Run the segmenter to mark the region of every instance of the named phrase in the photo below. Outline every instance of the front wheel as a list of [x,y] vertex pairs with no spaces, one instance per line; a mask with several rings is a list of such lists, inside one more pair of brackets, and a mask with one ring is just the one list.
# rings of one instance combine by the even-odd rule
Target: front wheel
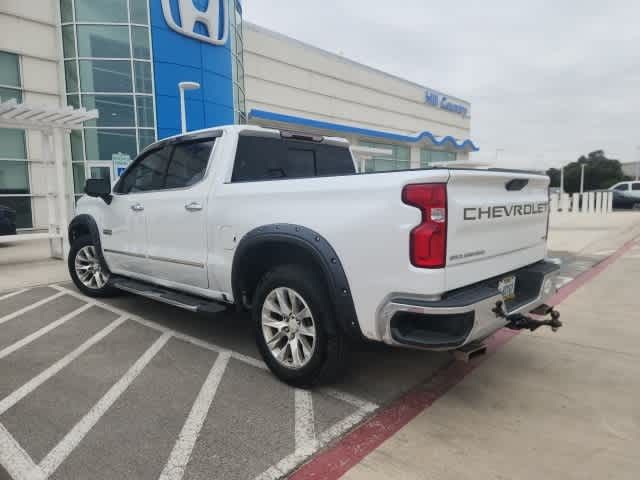
[[252,314],[255,322],[257,344],[266,363],[274,374],[283,381],[297,387],[308,387],[315,384],[330,382],[347,369],[345,338],[339,331],[331,333],[333,329],[328,328],[332,319],[333,309],[324,285],[311,271],[296,265],[286,265],[277,267],[266,274],[258,284],[254,298]]
[[111,273],[103,267],[99,259],[97,249],[90,235],[85,235],[76,239],[71,246],[68,259],[68,267],[71,278],[78,289],[83,293],[91,297],[105,297],[112,296],[118,293],[118,290],[108,284]]

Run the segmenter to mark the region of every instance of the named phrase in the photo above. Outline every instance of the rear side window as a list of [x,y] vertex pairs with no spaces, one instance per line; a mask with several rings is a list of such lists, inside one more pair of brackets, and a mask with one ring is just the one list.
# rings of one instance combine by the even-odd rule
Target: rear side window
[[181,188],[191,186],[198,182],[204,177],[213,145],[215,140],[208,140],[204,141],[189,142],[176,145],[172,154],[168,169],[164,188]]
[[615,185],[614,190],[621,191],[627,191],[628,189],[628,184],[620,184],[616,186]]
[[348,148],[341,147],[297,140],[266,137],[239,136],[239,138],[232,180],[234,182],[292,178],[308,178],[325,175],[339,175],[355,173],[355,168]]
[[640,182],[637,182],[632,184],[632,190],[640,190]]

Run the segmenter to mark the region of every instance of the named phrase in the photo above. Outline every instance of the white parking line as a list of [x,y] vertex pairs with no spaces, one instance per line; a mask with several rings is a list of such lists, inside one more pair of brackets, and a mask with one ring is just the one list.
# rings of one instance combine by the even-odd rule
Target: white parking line
[[5,428],[1,423],[0,426],[0,463],[14,480],[43,480],[46,478],[44,474],[14,438]]
[[125,315],[131,320],[158,331],[163,332],[170,332],[176,338],[217,353],[226,352],[230,352],[232,358],[236,359],[255,367],[264,370],[268,370],[268,368],[262,360],[239,353],[217,345],[177,331],[163,326],[139,316],[108,304],[88,297],[76,291],[57,285],[50,285],[50,287],[85,301],[89,301],[102,308],[118,315]]
[[[318,391],[354,406],[358,410],[317,436],[315,432],[314,416],[311,392],[296,389],[294,394],[295,402],[295,451],[256,477],[256,480],[271,480],[280,479],[321,448],[349,430],[359,423],[369,414],[377,409],[377,405],[344,392],[332,389],[322,389]],[[200,416],[204,414],[203,423],[209,408],[204,409],[204,403],[210,402],[208,396],[216,393],[203,386],[161,475],[162,480],[182,478],[201,428]],[[90,301],[99,307],[117,314],[169,336],[217,353],[235,359],[264,370],[269,369],[263,361],[219,346],[209,342],[184,334],[103,302],[95,300],[80,293],[58,285],[49,285],[54,289],[85,301]],[[49,458],[55,454],[54,450],[61,451],[60,445],[49,453],[40,465],[49,476],[64,459],[56,461]],[[65,451],[65,459],[83,438],[78,438],[73,445],[69,445]],[[214,382],[215,378],[213,372],[214,364],[206,382]]]
[[0,359],[4,358],[19,349],[27,345],[76,316],[92,307],[94,303],[90,303],[82,306],[57,320],[36,331],[11,345],[1,350],[0,351]]
[[2,414],[47,380],[56,374],[87,350],[105,337],[120,325],[126,321],[127,317],[123,316],[116,320],[87,340],[71,352],[59,360],[6,397],[0,403],[0,415]]
[[0,325],[8,321],[21,315],[22,314],[39,307],[64,295],[65,295],[65,292],[60,292],[34,303],[28,306],[11,313],[5,316],[0,318]]
[[218,355],[194,403],[165,466],[159,478],[161,480],[179,480],[183,477],[194,447],[227,366],[230,358],[230,352],[223,352]]
[[[296,450],[291,454],[285,457],[276,464],[270,467],[260,475],[256,476],[254,480],[275,480],[283,478],[300,464],[321,448],[326,445],[358,424],[369,414],[376,410],[378,406],[372,403],[357,398],[349,394],[330,389],[324,389],[319,391],[351,404],[358,407],[358,410],[320,434],[316,440],[312,449],[298,448],[298,424],[299,418],[296,414]],[[298,402],[296,402],[296,412],[298,407]]]
[[340,391],[330,388],[324,388],[320,390],[320,391],[326,394],[344,402],[350,404],[366,411],[372,412],[378,408],[378,405],[359,398],[352,395],[348,393]]
[[0,296],[0,301],[6,299],[23,293],[29,290],[30,289],[27,288],[19,290],[3,295],[4,296]]
[[130,368],[107,392],[91,409],[65,436],[46,456],[40,463],[40,467],[47,477],[51,475],[76,447],[106,412],[142,371],[167,342],[171,338],[171,334],[167,332],[160,336]]
[[317,440],[315,430],[313,402],[311,392],[307,390],[295,389],[294,395],[295,405],[295,452],[301,455],[309,455],[313,453],[317,447]]

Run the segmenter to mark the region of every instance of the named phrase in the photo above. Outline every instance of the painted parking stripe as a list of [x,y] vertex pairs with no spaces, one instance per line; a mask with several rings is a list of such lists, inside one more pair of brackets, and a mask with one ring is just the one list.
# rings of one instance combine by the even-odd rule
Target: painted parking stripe
[[167,332],[171,332],[174,338],[178,339],[217,353],[229,351],[231,353],[231,357],[242,362],[263,370],[268,370],[268,368],[262,360],[242,354],[186,334],[173,330],[121,309],[104,302],[98,301],[82,294],[78,292],[59,285],[50,285],[50,287],[64,293],[84,301],[90,301],[102,308],[118,315],[125,315],[131,320],[155,330],[163,333]]
[[312,396],[311,391],[299,389],[296,389],[294,393],[295,411],[295,449],[296,453],[306,456],[312,454],[317,448],[317,439],[315,431],[314,414]]
[[0,359],[5,357],[36,340],[47,333],[65,323],[93,306],[94,304],[90,303],[82,306],[57,320],[36,331],[11,345],[1,350],[0,351]]
[[39,465],[47,477],[54,473],[59,466],[70,454],[106,412],[142,371],[154,357],[164,346],[171,337],[170,333],[166,332],[155,341],[151,346],[107,392],[91,409],[65,436],[46,456]]
[[51,296],[11,313],[1,318],[0,319],[0,325],[19,316],[27,312],[37,308],[66,294],[64,292],[60,292]]
[[4,295],[2,296],[0,296],[0,301],[1,301],[8,298],[24,293],[30,289],[25,288],[25,289],[18,290]]
[[179,480],[183,477],[194,447],[214,398],[231,356],[229,352],[224,352],[219,354],[214,363],[207,378],[203,384],[182,429],[165,466],[160,476],[160,480]]
[[1,423],[0,425],[0,465],[2,465],[14,480],[43,480],[46,478],[44,474],[19,444],[5,428]]
[[56,374],[87,350],[105,337],[127,320],[127,316],[121,316],[106,327],[98,332],[71,352],[59,360],[6,397],[0,403],[0,415],[5,412],[38,387]]

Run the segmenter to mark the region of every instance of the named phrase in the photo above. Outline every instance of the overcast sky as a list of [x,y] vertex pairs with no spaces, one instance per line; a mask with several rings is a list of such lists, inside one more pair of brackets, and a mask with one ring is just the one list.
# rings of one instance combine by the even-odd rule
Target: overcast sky
[[472,105],[471,137],[481,149],[473,158],[494,161],[499,148],[499,164],[530,168],[571,162],[581,154],[597,149],[623,161],[638,160],[640,140],[640,2],[632,0],[490,0],[477,1],[383,0],[243,0],[244,18],[250,21],[355,60],[470,101]]

